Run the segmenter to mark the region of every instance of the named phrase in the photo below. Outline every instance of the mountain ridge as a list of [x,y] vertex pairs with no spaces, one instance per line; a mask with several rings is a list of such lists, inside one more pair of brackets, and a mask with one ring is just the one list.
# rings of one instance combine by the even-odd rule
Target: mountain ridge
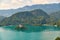
[[0,15],[9,17],[10,16],[17,12],[29,11],[35,9],[41,9],[45,11],[45,12],[49,14],[56,11],[60,10],[60,3],[56,3],[58,4],[41,4],[29,6],[24,6],[26,7],[16,9],[4,10],[0,10]]

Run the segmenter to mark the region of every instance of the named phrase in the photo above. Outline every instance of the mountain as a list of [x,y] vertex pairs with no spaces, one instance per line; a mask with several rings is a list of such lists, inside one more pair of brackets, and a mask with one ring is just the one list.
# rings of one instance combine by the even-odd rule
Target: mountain
[[56,11],[58,12],[51,13],[50,16],[54,17],[56,20],[60,20],[60,11]]
[[2,21],[5,17],[4,16],[0,16],[0,21]]
[[49,16],[47,13],[40,9],[35,9],[37,10],[26,11],[22,12],[18,12],[9,17],[5,19],[0,22],[0,25],[10,25],[23,24],[42,24],[46,23],[46,19],[50,17]]
[[57,11],[50,14],[50,16],[52,21],[50,21],[51,24],[60,26],[60,11]]
[[58,11],[60,10],[60,3],[56,3],[58,4],[39,4],[35,5],[27,6],[21,8],[13,9],[4,10],[0,10],[0,15],[9,17],[10,16],[16,13],[17,12],[29,11],[32,10],[37,9],[41,9],[45,11],[45,12],[49,14],[53,12]]

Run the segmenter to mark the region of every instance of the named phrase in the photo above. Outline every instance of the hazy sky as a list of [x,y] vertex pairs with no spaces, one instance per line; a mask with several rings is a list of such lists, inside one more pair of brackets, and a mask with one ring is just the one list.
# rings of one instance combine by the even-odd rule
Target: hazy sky
[[0,10],[3,9],[11,9],[21,7],[28,5],[38,4],[42,4],[55,3],[59,3],[60,1],[60,0],[0,0]]

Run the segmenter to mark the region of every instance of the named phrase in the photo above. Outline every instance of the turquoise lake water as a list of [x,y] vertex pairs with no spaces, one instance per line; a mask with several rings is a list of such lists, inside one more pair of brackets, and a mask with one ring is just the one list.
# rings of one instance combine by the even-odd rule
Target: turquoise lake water
[[14,30],[15,26],[10,26],[0,27],[0,40],[55,40],[56,37],[60,37],[60,28],[58,28],[50,26],[49,27],[43,26],[39,27],[41,26],[34,26],[26,25],[28,26],[24,26],[27,28],[19,31],[18,30]]

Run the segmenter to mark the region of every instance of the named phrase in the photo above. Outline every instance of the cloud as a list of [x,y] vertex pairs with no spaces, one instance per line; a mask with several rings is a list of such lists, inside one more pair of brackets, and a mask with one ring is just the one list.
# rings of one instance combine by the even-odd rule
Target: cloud
[[0,9],[11,9],[15,8],[22,7],[26,5],[30,5],[37,4],[42,4],[55,3],[60,2],[60,0],[0,0]]
[[15,0],[10,0],[10,2],[6,0],[0,3],[0,9],[4,9],[15,8],[22,5],[23,3],[23,2]]
[[56,0],[59,2],[60,2],[60,0]]
[[32,0],[32,3],[35,4],[44,4],[49,2],[47,0],[43,1],[45,0]]
[[58,3],[60,1],[58,0],[32,0],[32,3],[35,4],[43,4],[54,3]]

